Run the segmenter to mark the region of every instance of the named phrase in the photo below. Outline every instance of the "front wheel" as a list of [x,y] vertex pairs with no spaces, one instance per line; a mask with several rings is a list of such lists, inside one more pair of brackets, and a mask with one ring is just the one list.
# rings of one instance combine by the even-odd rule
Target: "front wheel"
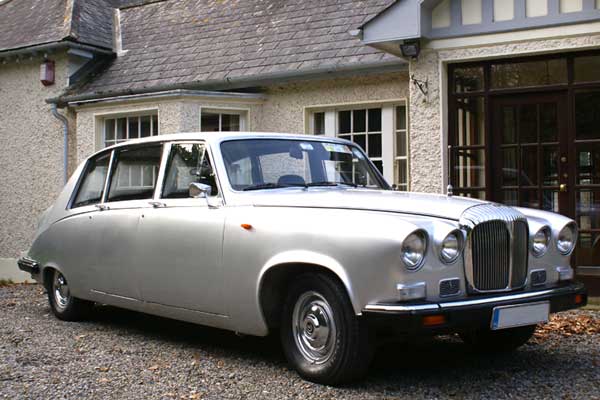
[[306,274],[296,278],[289,290],[282,312],[281,338],[286,358],[302,377],[314,382],[332,385],[342,384],[361,377],[366,374],[373,353],[368,328],[363,321],[356,317],[344,286],[335,279],[325,274]]
[[76,321],[85,318],[89,313],[93,305],[91,302],[73,297],[70,292],[70,289],[67,281],[63,274],[57,270],[53,270],[50,275],[51,280],[47,284],[48,298],[53,314],[58,318],[65,321]]
[[537,325],[527,325],[529,326],[518,327],[499,330],[482,329],[461,333],[460,336],[463,341],[474,350],[483,353],[504,353],[513,351],[527,342],[533,335]]

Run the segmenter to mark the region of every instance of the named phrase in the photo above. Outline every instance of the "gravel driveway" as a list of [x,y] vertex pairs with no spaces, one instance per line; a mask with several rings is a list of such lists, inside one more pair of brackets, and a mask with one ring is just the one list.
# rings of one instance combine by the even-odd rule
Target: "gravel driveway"
[[[231,333],[107,307],[99,307],[90,321],[79,323],[61,322],[53,317],[39,285],[0,287],[0,398],[19,399],[77,399],[86,398],[109,399],[158,399],[285,398],[356,399],[521,398],[600,399],[600,334],[587,332],[577,333],[546,331],[538,335],[534,341],[510,356],[487,358],[466,353],[461,343],[451,336],[409,345],[391,345],[379,351],[369,376],[365,381],[345,388],[324,387],[303,381],[286,365],[277,338],[240,338]],[[567,314],[569,320],[587,319],[587,324],[600,325],[600,311],[578,311]]]

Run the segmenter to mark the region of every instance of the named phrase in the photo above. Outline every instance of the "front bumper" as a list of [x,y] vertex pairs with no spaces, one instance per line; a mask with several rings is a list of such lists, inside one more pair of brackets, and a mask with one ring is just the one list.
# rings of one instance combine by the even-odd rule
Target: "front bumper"
[[[475,329],[489,328],[493,310],[496,306],[516,305],[549,301],[551,314],[587,305],[587,291],[582,283],[573,282],[564,285],[532,291],[490,295],[486,296],[473,296],[465,299],[443,302],[380,303],[367,305],[362,314],[368,321],[401,333],[413,333],[427,331],[434,333],[457,332]],[[433,321],[434,315],[439,323],[431,324],[427,321]]]

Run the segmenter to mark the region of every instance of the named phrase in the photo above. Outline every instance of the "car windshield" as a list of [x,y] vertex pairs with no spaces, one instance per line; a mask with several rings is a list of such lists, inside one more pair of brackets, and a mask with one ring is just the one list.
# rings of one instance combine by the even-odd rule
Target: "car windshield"
[[221,151],[231,186],[235,190],[244,191],[288,187],[345,186],[378,189],[388,189],[388,186],[358,147],[337,142],[308,140],[284,139],[243,139],[222,142]]

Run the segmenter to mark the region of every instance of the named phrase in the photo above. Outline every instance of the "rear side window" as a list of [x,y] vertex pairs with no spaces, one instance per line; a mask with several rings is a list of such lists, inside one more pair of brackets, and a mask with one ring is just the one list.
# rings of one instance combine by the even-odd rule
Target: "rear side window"
[[98,156],[88,161],[78,192],[71,207],[73,208],[96,204],[101,202],[110,159],[110,152]]
[[116,163],[111,176],[108,200],[112,202],[119,201],[152,199],[155,188],[162,154],[162,144],[139,147],[125,148],[115,151],[115,157]]

